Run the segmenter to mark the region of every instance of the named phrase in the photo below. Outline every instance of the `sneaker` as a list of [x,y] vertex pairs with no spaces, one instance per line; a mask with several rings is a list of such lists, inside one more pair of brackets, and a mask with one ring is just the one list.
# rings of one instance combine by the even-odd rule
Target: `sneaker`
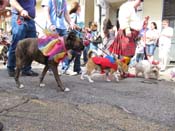
[[72,75],[77,75],[77,72],[75,72],[71,70],[68,70],[64,73],[67,75],[74,76]]
[[15,71],[11,70],[9,70],[8,73],[9,77],[14,77],[15,75]]
[[22,76],[38,76],[39,74],[31,70],[24,72],[22,72]]

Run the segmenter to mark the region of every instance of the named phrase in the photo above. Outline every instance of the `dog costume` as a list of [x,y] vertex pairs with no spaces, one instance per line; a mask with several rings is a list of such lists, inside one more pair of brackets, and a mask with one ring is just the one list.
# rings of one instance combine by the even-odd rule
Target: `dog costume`
[[51,60],[53,59],[56,63],[58,63],[63,59],[65,58],[66,54],[66,49],[64,45],[64,41],[62,37],[60,37],[56,34],[49,34],[51,35],[46,35],[38,39],[38,46],[39,50],[43,53],[44,56],[48,56],[48,59]]
[[102,70],[108,68],[114,68],[112,69],[117,70],[118,65],[116,63],[114,58],[110,56],[102,57],[100,57],[96,56],[98,57],[93,57],[92,59],[95,64],[100,65]]

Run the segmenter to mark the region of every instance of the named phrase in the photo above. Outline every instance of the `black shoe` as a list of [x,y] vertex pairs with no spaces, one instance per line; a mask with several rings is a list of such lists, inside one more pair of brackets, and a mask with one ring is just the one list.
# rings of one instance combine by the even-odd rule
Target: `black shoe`
[[78,75],[82,74],[82,71],[81,70],[77,72],[77,76]]
[[9,70],[8,73],[9,77],[14,77],[15,75],[15,71],[13,71]]
[[24,72],[22,72],[22,76],[38,76],[39,74],[31,70]]

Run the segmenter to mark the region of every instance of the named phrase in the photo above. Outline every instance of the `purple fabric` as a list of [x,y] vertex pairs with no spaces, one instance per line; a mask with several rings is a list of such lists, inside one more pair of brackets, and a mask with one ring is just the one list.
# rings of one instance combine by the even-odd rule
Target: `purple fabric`
[[[35,15],[36,11],[35,8],[36,4],[36,0],[17,0],[22,7],[27,11],[28,11],[30,17],[31,16],[33,18],[35,18],[36,13]],[[12,12],[17,13],[19,12],[15,9],[14,8]]]

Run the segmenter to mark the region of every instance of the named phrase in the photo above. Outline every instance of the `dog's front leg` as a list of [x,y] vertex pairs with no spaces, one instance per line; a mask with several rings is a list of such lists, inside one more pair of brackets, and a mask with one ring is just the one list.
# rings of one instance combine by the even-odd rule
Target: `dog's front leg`
[[49,68],[49,66],[47,64],[44,68],[40,77],[40,87],[44,87],[45,85],[43,82],[43,80]]
[[114,72],[114,76],[116,80],[116,82],[119,82],[119,78],[118,77],[117,72]]
[[67,92],[65,91],[70,91],[70,89],[68,88],[64,88],[64,87],[60,79],[60,75],[59,77],[58,72],[57,66],[58,65],[54,64],[49,66],[51,69],[53,73],[58,86],[59,88],[60,86],[61,90]]
[[157,72],[155,73],[156,79],[157,80],[159,80],[159,72]]
[[148,72],[144,72],[143,74],[145,79],[149,79],[149,73]]
[[88,70],[87,68],[87,77],[89,82],[91,83],[95,82],[91,79],[91,72],[94,70]]

